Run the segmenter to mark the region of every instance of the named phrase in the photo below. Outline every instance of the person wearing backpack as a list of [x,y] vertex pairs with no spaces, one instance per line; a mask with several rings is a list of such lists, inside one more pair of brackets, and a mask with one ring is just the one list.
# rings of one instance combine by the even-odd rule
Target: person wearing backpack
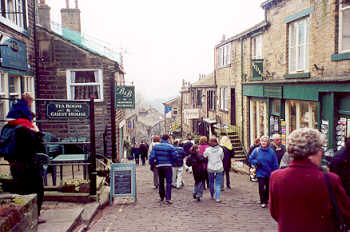
[[[0,144],[0,154],[10,163],[10,169],[14,182],[14,187],[11,191],[18,194],[29,194],[36,193],[37,195],[38,215],[40,215],[40,211],[43,200],[44,192],[43,180],[41,173],[41,165],[37,157],[37,153],[44,153],[45,149],[42,141],[43,135],[32,122],[34,114],[29,110],[34,99],[29,93],[24,93],[21,99],[16,102],[10,110],[6,118],[12,119],[2,128],[0,136],[1,137]],[[46,221],[39,218],[39,224]]]

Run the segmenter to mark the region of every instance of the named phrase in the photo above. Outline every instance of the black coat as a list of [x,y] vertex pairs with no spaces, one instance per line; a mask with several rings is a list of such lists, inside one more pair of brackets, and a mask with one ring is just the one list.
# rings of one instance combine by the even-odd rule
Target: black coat
[[346,149],[344,146],[341,150],[337,151],[330,164],[330,171],[336,173],[340,178],[343,184],[345,190],[348,196],[349,195],[350,197],[350,149]]
[[192,154],[187,158],[186,163],[186,165],[190,167],[192,166],[193,173],[194,179],[196,183],[200,182],[206,179],[206,175],[205,164],[206,160],[202,155],[198,154]]
[[224,171],[230,171],[231,167],[231,158],[235,157],[234,156],[234,149],[230,150],[227,148],[223,146],[221,146],[223,150],[224,154],[223,163]]
[[275,152],[277,157],[278,163],[279,165],[280,163],[282,158],[286,151],[286,149],[285,145],[282,144],[278,147],[277,148],[274,144],[270,144],[271,150],[272,148]]

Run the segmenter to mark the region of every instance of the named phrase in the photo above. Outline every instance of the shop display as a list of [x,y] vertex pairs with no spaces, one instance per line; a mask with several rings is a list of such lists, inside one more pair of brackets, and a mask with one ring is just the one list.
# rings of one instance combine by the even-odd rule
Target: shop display
[[280,133],[279,122],[279,117],[275,116],[270,116],[270,134],[272,135],[278,133],[278,134]]
[[345,147],[345,139],[348,133],[347,132],[347,126],[348,122],[346,118],[342,118],[342,116],[338,121],[336,127],[336,146],[337,150],[340,150],[344,145]]
[[281,121],[281,132],[282,144],[284,144],[285,146],[286,142],[286,123],[285,121]]
[[[321,125],[321,132],[324,136],[325,134],[325,136],[328,142],[329,125],[329,122],[324,120],[322,120]],[[328,144],[324,144],[323,147],[322,147],[325,152],[326,152],[328,148]]]

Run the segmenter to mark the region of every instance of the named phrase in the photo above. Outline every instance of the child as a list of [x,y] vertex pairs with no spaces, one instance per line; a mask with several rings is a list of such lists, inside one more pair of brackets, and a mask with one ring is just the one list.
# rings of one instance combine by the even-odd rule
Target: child
[[200,201],[200,198],[202,198],[204,185],[203,184],[203,180],[205,180],[205,172],[204,165],[203,165],[206,161],[206,160],[203,156],[199,154],[199,149],[198,145],[194,145],[190,148],[189,153],[190,151],[190,157],[187,159],[186,164],[187,166],[192,167],[195,183],[193,193],[193,198],[198,200],[196,201]]

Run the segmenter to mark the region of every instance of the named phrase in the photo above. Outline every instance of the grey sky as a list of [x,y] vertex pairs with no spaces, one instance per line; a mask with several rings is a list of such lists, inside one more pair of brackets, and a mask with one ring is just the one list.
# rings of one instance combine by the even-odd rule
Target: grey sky
[[[223,33],[228,37],[241,32],[258,23],[264,19],[264,12],[260,5],[262,0],[183,0],[97,0],[79,0],[79,6],[81,10],[82,24],[82,32],[107,42],[113,47],[126,49],[127,53],[123,56],[127,80],[135,83],[137,91],[147,98],[169,98],[178,94],[183,79],[192,82],[196,81],[200,73],[205,74],[212,72],[214,67],[214,46],[222,39]],[[52,20],[60,22],[59,10],[65,6],[65,0],[46,0],[51,7]]]

